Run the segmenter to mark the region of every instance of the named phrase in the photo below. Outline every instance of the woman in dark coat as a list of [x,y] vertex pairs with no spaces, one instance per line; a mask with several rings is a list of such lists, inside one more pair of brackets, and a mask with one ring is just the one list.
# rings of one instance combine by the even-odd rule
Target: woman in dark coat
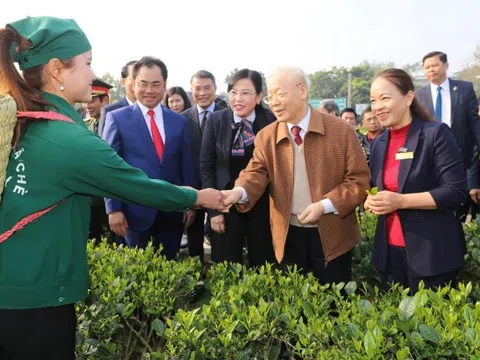
[[[230,108],[212,114],[207,123],[203,137],[200,158],[200,169],[202,188],[212,188],[220,190],[230,190],[241,171],[245,168],[253,155],[254,147],[254,141],[256,134],[275,120],[273,114],[261,105],[263,95],[262,90],[262,76],[256,70],[242,69],[235,73],[231,78],[228,85],[228,95]],[[212,260],[216,262],[227,261],[243,263],[243,249],[246,241],[250,266],[259,266],[269,262],[275,262],[272,244],[269,220],[269,200],[267,191],[263,197],[249,213],[239,213],[233,206],[228,213],[224,214],[214,211],[209,212],[211,227],[213,231],[211,242],[212,250]]]

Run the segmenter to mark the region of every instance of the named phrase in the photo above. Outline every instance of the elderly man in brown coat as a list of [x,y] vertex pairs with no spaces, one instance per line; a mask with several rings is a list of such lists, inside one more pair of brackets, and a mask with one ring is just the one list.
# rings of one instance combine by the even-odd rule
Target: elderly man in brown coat
[[365,199],[370,180],[370,173],[361,147],[354,130],[346,123],[333,116],[321,113],[308,105],[308,81],[304,72],[296,68],[278,68],[268,79],[268,102],[278,121],[264,128],[256,137],[254,155],[248,166],[240,175],[233,190],[225,191],[225,204],[235,204],[240,211],[249,211],[269,186],[270,190],[270,218],[275,255],[281,266],[296,265],[304,271],[313,273],[321,283],[345,282],[351,280],[351,250],[361,240],[355,210]]

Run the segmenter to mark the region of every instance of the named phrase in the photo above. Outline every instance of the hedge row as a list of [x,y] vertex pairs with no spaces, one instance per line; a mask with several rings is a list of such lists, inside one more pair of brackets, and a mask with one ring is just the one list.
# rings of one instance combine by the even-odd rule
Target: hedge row
[[217,264],[206,272],[198,261],[191,258],[176,262],[167,261],[150,247],[144,250],[118,248],[113,249],[104,244],[95,247],[89,243],[88,251],[92,285],[89,297],[85,303],[78,305],[79,325],[76,356],[81,359],[317,359],[480,359],[480,331],[479,242],[480,230],[474,223],[466,226],[470,253],[463,276],[478,282],[460,284],[457,290],[446,288],[436,291],[421,289],[414,297],[408,296],[408,291],[397,287],[384,294],[374,285],[375,273],[369,264],[374,217],[368,216],[362,220],[363,241],[355,251],[354,273],[366,282],[322,286],[311,276],[303,276],[293,269],[283,274],[269,266],[254,270],[235,264]]

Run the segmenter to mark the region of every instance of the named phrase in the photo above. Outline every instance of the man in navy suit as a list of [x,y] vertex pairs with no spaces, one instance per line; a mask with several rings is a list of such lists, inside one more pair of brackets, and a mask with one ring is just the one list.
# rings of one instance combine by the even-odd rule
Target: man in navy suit
[[[200,152],[203,132],[207,121],[212,113],[225,108],[215,103],[216,95],[216,81],[214,75],[208,71],[204,70],[199,70],[191,77],[191,88],[194,105],[182,113],[188,120],[188,124],[191,143],[193,163],[196,174],[200,179]],[[203,244],[204,242],[204,228],[205,210],[197,210],[196,217],[194,222],[188,231],[188,243],[189,255],[193,257],[198,256],[203,262],[204,258]]]
[[[133,67],[134,88],[137,104],[109,112],[106,117],[106,122],[103,137],[127,163],[144,171],[150,178],[164,180],[177,185],[198,187],[198,181],[194,172],[186,117],[169,110],[160,104],[166,92],[167,68],[161,60],[151,57],[143,57]],[[189,209],[184,213],[167,213],[133,204],[128,204],[112,199],[105,199],[111,230],[124,237],[129,246],[145,247],[152,236],[154,246],[163,245],[163,251],[167,258],[173,259],[179,250],[184,225],[189,227],[194,220],[195,212]]]
[[133,81],[132,72],[133,66],[137,61],[130,61],[122,68],[121,75],[121,84],[125,89],[126,96],[114,103],[106,106],[101,109],[100,118],[97,131],[99,136],[102,137],[103,130],[105,125],[106,114],[111,111],[134,104],[136,100],[135,94],[133,88]]
[[448,63],[447,56],[444,52],[434,51],[425,55],[422,61],[425,74],[430,84],[416,90],[416,96],[419,101],[437,120],[446,124],[450,127],[457,142],[462,151],[464,165],[468,172],[468,184],[470,199],[465,199],[465,204],[460,211],[460,217],[465,218],[470,200],[477,204],[480,198],[480,193],[478,177],[478,152],[474,149],[480,145],[480,118],[478,112],[478,101],[472,83],[453,79],[447,77]]

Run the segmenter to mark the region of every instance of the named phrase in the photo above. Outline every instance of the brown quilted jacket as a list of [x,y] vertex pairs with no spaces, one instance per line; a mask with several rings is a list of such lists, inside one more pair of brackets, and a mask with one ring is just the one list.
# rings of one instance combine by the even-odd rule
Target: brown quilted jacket
[[[317,224],[325,255],[325,260],[330,261],[352,249],[361,239],[355,211],[356,207],[364,201],[370,184],[370,174],[363,151],[354,130],[345,122],[333,116],[324,114],[312,108],[309,127],[304,140],[306,163],[312,199],[315,203],[325,198],[330,199],[339,215],[333,213],[322,216]],[[249,200],[246,204],[237,204],[237,208],[244,212],[250,210],[264,192],[267,186],[270,186],[270,221],[276,258],[280,263],[283,257],[289,222],[293,191],[293,146],[286,123],[281,123],[277,121],[264,128],[256,137],[254,155],[246,169],[241,173],[235,184],[246,189]]]

